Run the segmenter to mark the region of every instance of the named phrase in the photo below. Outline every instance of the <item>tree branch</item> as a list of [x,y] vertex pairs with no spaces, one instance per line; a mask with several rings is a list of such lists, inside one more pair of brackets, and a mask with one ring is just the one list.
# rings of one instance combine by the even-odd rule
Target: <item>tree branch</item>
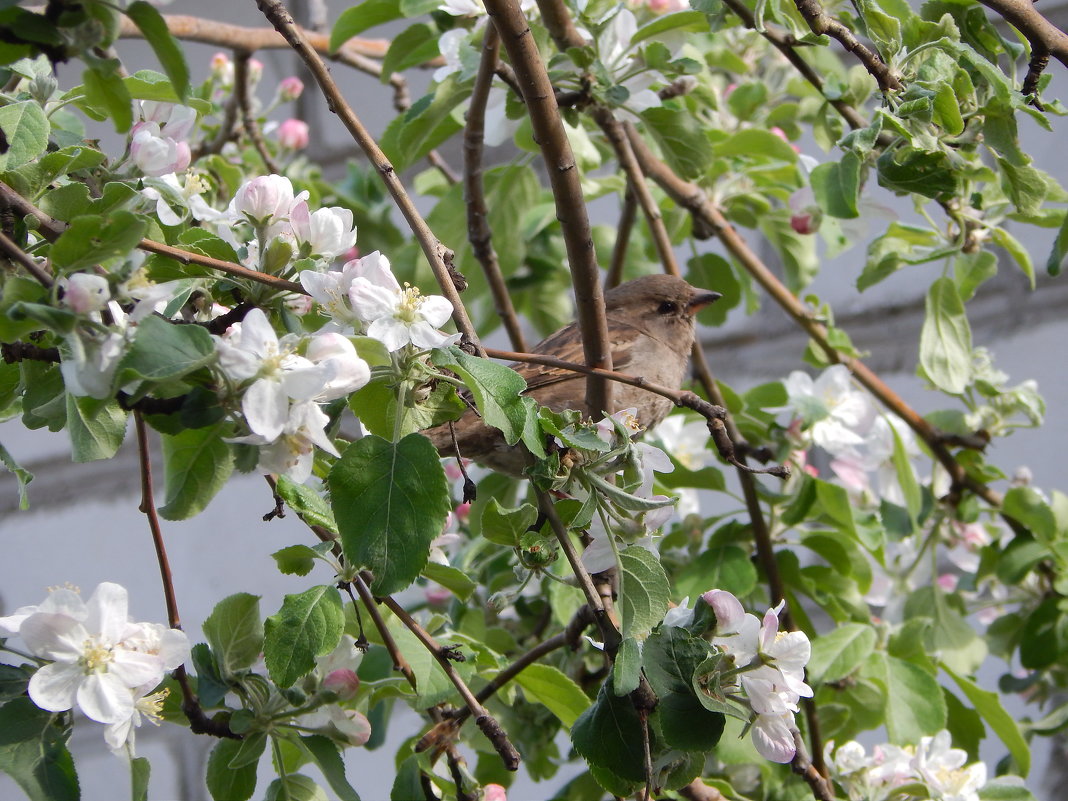
[[630,239],[636,217],[637,203],[633,190],[628,186],[624,194],[619,220],[617,224],[616,238],[609,268],[605,281],[605,289],[609,290],[619,285],[622,281]]
[[486,28],[480,63],[473,87],[464,130],[464,181],[468,226],[468,237],[473,253],[482,267],[494,301],[496,312],[502,321],[513,347],[520,351],[527,351],[527,345],[493,246],[482,178],[482,161],[485,115],[488,96],[497,65],[500,43],[496,28],[491,22]]
[[481,354],[481,344],[459,295],[456,274],[452,265],[453,253],[436,238],[416,208],[390,162],[342,95],[325,64],[279,0],[256,0],[259,9],[284,37],[305,63],[315,78],[327,100],[329,109],[337,115],[379,173],[381,178],[420,244],[443,294],[453,306],[453,318],[458,329]]
[[0,251],[12,262],[20,266],[44,287],[50,289],[53,285],[53,279],[49,271],[37,263],[29,254],[24,251],[4,233],[0,233]]
[[839,41],[846,50],[854,54],[865,68],[876,80],[882,92],[896,91],[904,88],[899,79],[879,56],[862,44],[846,26],[826,13],[818,0],[795,0],[796,7],[813,32],[819,35],[827,35]]
[[252,51],[240,50],[235,52],[234,69],[234,95],[242,116],[242,123],[244,130],[260,157],[269,173],[277,174],[279,170],[267,148],[258,124],[253,114],[251,99],[249,94],[250,78],[249,63]]
[[[515,71],[531,121],[535,140],[542,151],[562,228],[573,282],[586,364],[611,370],[612,360],[601,282],[578,170],[555,99],[555,94],[534,39],[516,0],[488,0],[486,7],[497,28]],[[594,418],[613,411],[610,387],[604,380],[587,380],[586,395],[587,412]]]

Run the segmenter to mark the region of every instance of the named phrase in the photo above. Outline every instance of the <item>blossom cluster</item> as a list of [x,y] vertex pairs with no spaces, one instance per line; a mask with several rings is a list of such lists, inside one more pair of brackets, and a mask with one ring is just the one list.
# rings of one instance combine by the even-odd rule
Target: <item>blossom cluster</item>
[[19,608],[10,616],[0,617],[0,636],[21,638],[31,655],[46,662],[29,680],[28,692],[32,702],[45,711],[64,712],[76,708],[91,720],[105,724],[104,738],[112,751],[133,753],[135,732],[145,718],[158,724],[160,710],[167,691],[153,692],[168,671],[174,670],[188,658],[190,647],[185,633],[156,623],[131,621],[127,614],[128,600],[126,588],[106,581],[98,586],[86,602],[75,589],[55,588],[41,604]]
[[[987,766],[981,762],[967,764],[967,752],[952,747],[949,731],[943,730],[932,736],[922,737],[917,747],[882,744],[874,747],[870,756],[861,744],[851,741],[836,748],[833,740],[826,745],[826,762],[834,779],[845,791],[850,801],[884,801],[892,796],[897,787],[919,783],[927,787],[929,801],[979,801],[979,790],[986,784]],[[910,798],[917,793],[909,791]]]
[[[725,655],[718,677],[718,692],[737,701],[745,702],[750,710],[750,731],[754,746],[760,755],[773,762],[789,763],[796,753],[794,714],[801,697],[812,697],[813,692],[804,679],[804,669],[811,655],[811,643],[802,631],[781,631],[779,617],[785,606],[785,601],[766,611],[762,619],[745,611],[737,597],[725,590],[713,589],[702,594],[701,601],[711,607],[716,620],[711,643]],[[669,611],[663,624],[668,626],[689,626],[696,616],[685,600],[681,606]]]

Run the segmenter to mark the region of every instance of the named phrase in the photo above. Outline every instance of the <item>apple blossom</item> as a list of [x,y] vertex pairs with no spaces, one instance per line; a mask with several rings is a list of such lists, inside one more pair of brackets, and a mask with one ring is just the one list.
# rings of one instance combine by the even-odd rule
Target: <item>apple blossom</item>
[[313,212],[309,211],[307,201],[303,198],[298,198],[290,209],[289,218],[295,240],[301,247],[302,254],[313,254],[332,261],[354,245],[356,238],[356,229],[353,223],[353,215],[351,210],[339,207],[320,208]]
[[271,438],[256,434],[232,440],[260,446],[258,467],[262,472],[283,474],[297,483],[304,483],[311,477],[315,445],[336,457],[340,455],[324,430],[330,420],[315,402],[308,401],[291,404],[279,434]]
[[329,377],[318,393],[313,398],[318,401],[328,401],[347,396],[367,384],[370,379],[370,369],[366,362],[359,357],[353,344],[347,337],[337,333],[318,333],[311,338],[306,351],[306,357],[314,364],[328,368]]
[[288,150],[301,150],[308,146],[310,139],[310,130],[308,125],[302,120],[291,118],[282,122],[277,128],[276,136],[282,148]]
[[130,690],[133,697],[133,709],[129,717],[107,725],[104,733],[105,741],[110,750],[117,755],[125,753],[132,757],[135,753],[135,730],[141,726],[143,720],[147,720],[158,727],[162,719],[162,707],[170,692],[169,687],[157,692],[150,692],[155,685],[150,685]]
[[249,221],[255,228],[288,219],[289,211],[294,201],[294,192],[290,180],[283,176],[273,174],[265,176],[259,176],[243,183],[230,203],[228,211],[232,219]]
[[232,84],[234,79],[234,70],[233,63],[227,54],[223,52],[218,52],[213,55],[210,64],[211,77],[222,84],[227,86]]
[[868,394],[852,388],[849,370],[843,365],[833,365],[825,370],[815,381],[805,372],[793,371],[784,383],[789,399],[789,407],[807,424],[809,433],[816,444],[833,454],[837,454],[849,446],[857,446],[864,442],[863,435],[858,431],[866,430],[870,420],[874,415],[874,407]]
[[130,155],[134,163],[146,176],[159,176],[184,170],[190,165],[191,153],[188,143],[184,141],[178,141],[163,134],[158,123],[146,122],[137,124],[133,130],[130,148]]
[[135,688],[159,684],[167,668],[178,656],[188,652],[188,643],[181,631],[168,640],[167,652],[140,650],[146,640],[163,639],[159,634],[145,629],[148,624],[130,624],[127,615],[127,592],[121,585],[106,582],[99,585],[85,604],[75,604],[61,612],[37,611],[21,623],[18,633],[34,655],[51,661],[35,673],[29,683],[29,695],[36,705],[48,711],[66,711],[76,704],[88,718],[103,723],[118,723],[133,716],[136,701],[130,691]]
[[410,343],[420,349],[444,348],[459,341],[460,334],[448,335],[436,329],[450,319],[453,311],[451,303],[443,296],[421,294],[418,288],[405,284],[403,289],[389,269],[389,262],[380,256],[374,268],[353,279],[349,289],[349,297],[353,310],[368,325],[367,334],[383,343],[389,351],[395,351]]
[[63,292],[62,302],[79,314],[84,314],[100,311],[105,308],[110,298],[110,286],[106,277],[90,273],[75,273],[59,280],[59,284]]

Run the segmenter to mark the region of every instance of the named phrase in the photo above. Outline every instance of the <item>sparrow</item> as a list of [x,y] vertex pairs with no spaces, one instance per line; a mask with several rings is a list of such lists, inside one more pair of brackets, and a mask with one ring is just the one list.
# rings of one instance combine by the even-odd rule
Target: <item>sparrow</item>
[[[614,370],[645,378],[648,382],[680,390],[695,338],[695,314],[722,296],[718,293],[693,287],[681,278],[663,274],[642,276],[604,293],[607,323]],[[442,456],[454,456],[458,446],[459,454],[486,467],[518,477],[533,459],[520,442],[510,447],[497,430],[484,424],[474,409],[470,409],[452,425],[456,447],[448,423],[425,431]],[[526,394],[555,412],[584,408],[586,376],[568,370],[527,363],[509,365],[527,381]],[[613,401],[616,409],[634,408],[637,422],[646,429],[657,426],[673,408],[671,400],[638,387],[614,382]],[[581,335],[577,323],[571,323],[534,346],[530,351],[575,363],[585,363]]]

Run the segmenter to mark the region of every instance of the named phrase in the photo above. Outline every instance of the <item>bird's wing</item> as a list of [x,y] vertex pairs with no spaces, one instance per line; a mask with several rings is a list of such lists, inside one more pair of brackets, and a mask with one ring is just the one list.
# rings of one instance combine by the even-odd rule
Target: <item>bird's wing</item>
[[[580,364],[586,363],[580,332],[576,324],[571,324],[552,335],[534,347],[532,352],[549,355],[564,361]],[[571,380],[585,380],[585,375],[565,369],[529,363],[517,363],[510,366],[526,379],[529,393],[548,386]],[[625,373],[631,359],[631,353],[634,340],[618,321],[611,321],[610,334],[612,341],[613,368]]]

